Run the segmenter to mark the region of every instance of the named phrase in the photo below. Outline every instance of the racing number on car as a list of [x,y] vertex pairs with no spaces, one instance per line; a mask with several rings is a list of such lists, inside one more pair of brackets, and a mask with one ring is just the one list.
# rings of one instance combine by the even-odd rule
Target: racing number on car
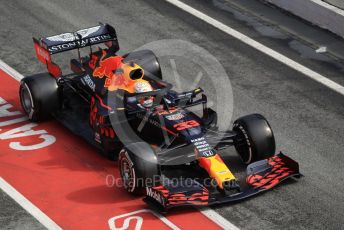
[[133,229],[137,230],[144,229],[164,229],[181,230],[178,227],[165,217],[160,214],[148,209],[143,209],[120,215],[113,217],[108,220],[109,228],[112,230],[120,230]]
[[193,120],[189,120],[191,121],[188,121],[180,123],[174,125],[174,128],[179,131],[194,127],[196,127],[200,125],[197,121]]

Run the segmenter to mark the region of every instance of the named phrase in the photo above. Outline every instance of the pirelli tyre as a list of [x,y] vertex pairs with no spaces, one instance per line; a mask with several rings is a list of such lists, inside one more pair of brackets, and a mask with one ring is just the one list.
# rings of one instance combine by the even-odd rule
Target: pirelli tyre
[[19,93],[21,105],[26,114],[28,115],[30,120],[35,122],[43,120],[49,118],[52,112],[56,111],[59,107],[60,103],[59,98],[58,86],[55,78],[53,78],[50,74],[46,73],[25,77],[21,80],[20,84]]
[[[136,194],[140,195],[144,190],[145,186],[154,186],[158,183],[160,178],[159,175],[158,166],[155,160],[149,159],[145,159],[143,154],[139,156],[135,154],[127,148],[123,148],[120,152],[118,156],[118,164],[123,186],[126,191],[132,194]],[[141,151],[145,151],[142,148]]]
[[252,114],[240,118],[235,121],[233,125],[233,130],[238,134],[234,141],[234,145],[236,150],[245,164],[249,164],[256,161],[268,158],[275,155],[275,140],[273,132],[268,122],[262,115],[258,114]]

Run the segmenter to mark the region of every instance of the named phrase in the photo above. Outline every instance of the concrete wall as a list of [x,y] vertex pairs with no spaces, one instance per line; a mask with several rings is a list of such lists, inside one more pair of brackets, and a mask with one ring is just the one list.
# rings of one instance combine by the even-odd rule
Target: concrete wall
[[327,29],[340,36],[344,38],[344,11],[336,7],[319,0],[264,0],[271,3],[302,18],[310,22],[323,28]]

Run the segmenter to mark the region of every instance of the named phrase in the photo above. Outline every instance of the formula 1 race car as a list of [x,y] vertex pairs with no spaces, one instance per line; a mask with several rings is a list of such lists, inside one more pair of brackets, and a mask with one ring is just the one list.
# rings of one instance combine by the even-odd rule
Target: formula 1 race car
[[[111,159],[117,159],[124,187],[130,194],[146,191],[145,202],[164,211],[176,206],[191,205],[209,205],[241,200],[270,189],[286,179],[300,176],[298,163],[281,153],[275,155],[275,141],[273,132],[267,120],[260,114],[247,115],[236,120],[231,131],[219,131],[217,127],[217,113],[207,106],[207,98],[202,89],[198,88],[187,92],[177,92],[172,89],[172,85],[162,80],[162,76],[159,61],[151,50],[134,51],[122,56],[115,55],[119,48],[115,28],[105,23],[94,27],[44,38],[33,39],[37,58],[47,66],[48,72],[23,78],[20,85],[19,93],[22,107],[32,121],[39,121],[53,117],[76,134],[81,136]],[[234,146],[243,163],[248,165],[246,177],[244,181],[238,179],[232,172],[230,163],[225,163],[220,151],[230,146]],[[78,49],[79,58],[70,60],[72,73],[63,75],[59,66],[52,61],[51,55],[73,49]],[[202,104],[203,115],[199,116],[187,109]],[[90,54],[84,57],[80,57],[80,48],[90,47]],[[107,47],[92,52],[92,45],[101,44]]]

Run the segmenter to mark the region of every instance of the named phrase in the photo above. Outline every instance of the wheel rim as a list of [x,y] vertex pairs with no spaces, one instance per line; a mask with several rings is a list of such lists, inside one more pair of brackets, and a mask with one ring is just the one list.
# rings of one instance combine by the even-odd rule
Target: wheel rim
[[244,128],[240,125],[235,125],[234,130],[239,134],[236,142],[235,147],[240,156],[242,160],[245,164],[249,164],[252,160],[253,156],[252,153],[251,144]]
[[28,115],[31,112],[32,108],[32,101],[30,92],[26,85],[25,84],[22,88],[21,86],[21,100],[23,108]]
[[130,164],[126,158],[122,158],[120,162],[120,168],[123,185],[126,190],[130,192],[133,192],[135,188],[135,173],[132,167],[130,167]]

